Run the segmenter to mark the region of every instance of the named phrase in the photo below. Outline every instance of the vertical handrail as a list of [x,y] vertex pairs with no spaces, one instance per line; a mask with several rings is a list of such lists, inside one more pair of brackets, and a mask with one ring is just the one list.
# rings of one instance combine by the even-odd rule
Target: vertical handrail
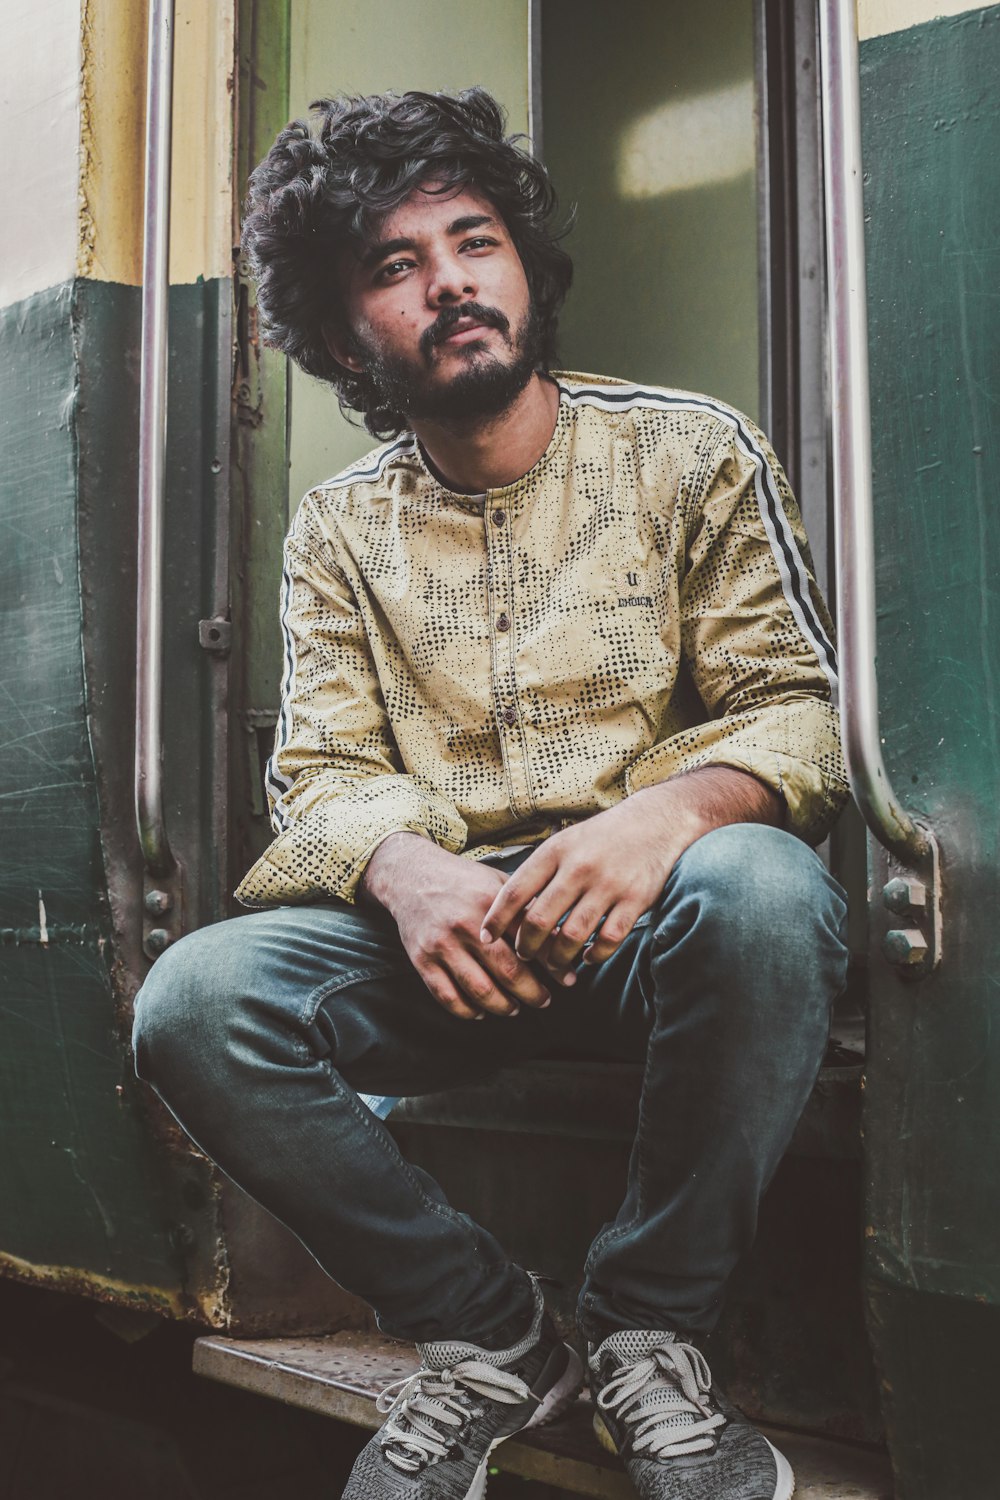
[[162,780],[163,560],[167,394],[170,191],[174,0],[150,0],[147,70],[138,502],[138,562],[136,666],[135,804],[138,835],[147,871],[154,875],[166,875],[175,865],[165,823]]
[[830,320],[838,624],[841,665],[844,750],[853,793],[868,828],[885,848],[912,867],[925,866],[931,859],[932,839],[903,808],[891,785],[883,760],[879,727],[871,438],[861,143],[859,60],[855,0],[820,0],[821,79],[825,180],[825,208]]

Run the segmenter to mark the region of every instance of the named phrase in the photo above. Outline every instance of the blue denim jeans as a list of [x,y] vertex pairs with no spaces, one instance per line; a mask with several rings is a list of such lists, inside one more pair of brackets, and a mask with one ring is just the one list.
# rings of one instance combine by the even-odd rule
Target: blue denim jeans
[[[575,987],[552,985],[552,1005],[473,1023],[454,1018],[434,1001],[407,958],[394,922],[385,912],[334,902],[279,908],[228,920],[189,935],[159,958],[138,998],[134,1034],[136,1066],[202,1150],[245,1191],[295,1232],[333,1279],[371,1304],[385,1333],[416,1341],[455,1337],[483,1343],[531,1307],[530,1284],[491,1233],[450,1206],[436,1181],[404,1159],[385,1125],[358,1097],[435,1093],[529,1058],[577,1056],[645,1062],[639,1119],[622,1207],[590,1247],[579,1310],[582,1333],[593,1341],[620,1328],[671,1329],[697,1335],[715,1324],[729,1272],[754,1237],[759,1199],[778,1164],[817,1076],[828,1034],[830,1009],[846,978],[845,896],[816,854],[790,834],[761,825],[732,825],[700,838],[678,861],[660,897],[607,963],[578,966]],[[524,850],[497,863],[510,871],[529,855]]]

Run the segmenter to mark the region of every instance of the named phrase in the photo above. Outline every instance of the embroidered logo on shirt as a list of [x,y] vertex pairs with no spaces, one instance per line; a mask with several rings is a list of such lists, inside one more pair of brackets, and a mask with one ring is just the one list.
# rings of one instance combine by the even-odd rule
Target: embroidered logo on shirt
[[[618,599],[618,607],[635,606],[652,606],[653,602],[652,596],[644,594],[640,595],[630,593],[626,595],[620,595]],[[639,579],[638,572],[630,571],[625,575],[628,586],[633,589],[638,585]]]

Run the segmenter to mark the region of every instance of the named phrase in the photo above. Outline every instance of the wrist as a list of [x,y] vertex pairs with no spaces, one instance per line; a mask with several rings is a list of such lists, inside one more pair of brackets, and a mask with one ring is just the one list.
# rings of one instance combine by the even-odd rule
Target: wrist
[[722,764],[710,764],[679,773],[665,781],[635,793],[633,797],[651,797],[649,808],[657,807],[668,817],[673,828],[685,827],[689,834],[688,842],[716,828],[737,822],[759,822],[781,827],[784,821],[785,805],[783,797],[771,787],[748,772]]
[[409,875],[412,884],[413,860],[422,851],[415,846],[426,846],[430,841],[424,835],[406,830],[400,830],[389,834],[376,848],[370,857],[358,886],[358,899],[376,904],[392,913],[394,895]]
[[674,782],[666,781],[640,790],[630,795],[624,803],[638,823],[638,835],[654,863],[662,864],[662,874],[665,881],[679,854],[714,825],[706,821],[697,802]]

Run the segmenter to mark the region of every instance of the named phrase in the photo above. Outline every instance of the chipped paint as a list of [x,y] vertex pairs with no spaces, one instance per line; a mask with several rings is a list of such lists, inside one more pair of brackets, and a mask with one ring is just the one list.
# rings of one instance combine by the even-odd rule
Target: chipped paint
[[990,0],[930,0],[859,0],[857,5],[859,36],[861,40],[900,31],[937,18],[951,17],[987,8]]
[[193,1297],[177,1291],[140,1283],[132,1283],[74,1267],[35,1264],[4,1251],[0,1251],[0,1274],[17,1281],[84,1296],[103,1303],[185,1320],[208,1322],[212,1327],[225,1328],[229,1321],[227,1312],[219,1296],[215,1291]]
[[47,921],[46,910],[41,890],[38,895],[39,929],[38,941],[42,945],[47,947],[49,940],[49,935]]
[[[77,272],[91,279],[139,286],[142,279],[143,186],[147,31],[146,0],[83,0],[81,153]],[[170,279],[175,285],[232,274],[234,113],[235,0],[221,0],[208,7],[196,0],[177,0],[175,21],[170,264]]]

